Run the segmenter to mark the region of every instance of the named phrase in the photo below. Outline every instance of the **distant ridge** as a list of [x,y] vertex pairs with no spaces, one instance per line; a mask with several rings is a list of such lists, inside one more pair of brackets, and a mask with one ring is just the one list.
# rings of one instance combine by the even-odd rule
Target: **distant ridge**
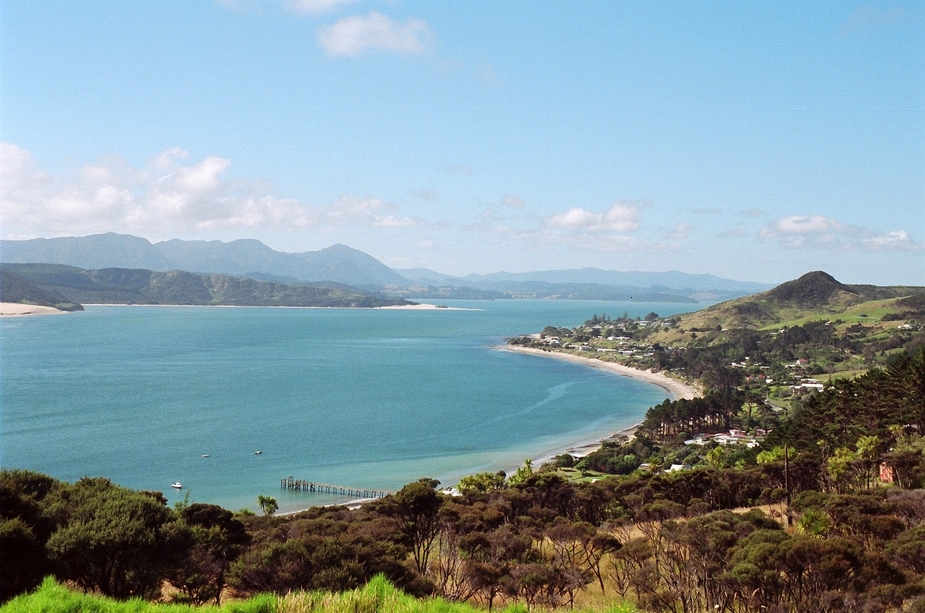
[[331,281],[351,285],[377,286],[406,283],[406,279],[368,254],[343,245],[335,245],[315,252],[289,253],[276,251],[257,240],[245,239],[228,242],[217,241],[187,241],[176,239],[151,244],[147,239],[121,234],[107,233],[83,237],[43,238],[19,241],[7,240],[0,241],[0,260],[9,263],[44,263],[68,265],[86,269],[135,268],[156,271],[183,270],[192,272],[237,275],[252,273],[268,273],[309,282]]
[[175,239],[152,243],[147,239],[124,234],[106,233],[80,237],[0,241],[0,260],[5,263],[37,263],[58,264],[92,270],[115,268],[161,272],[180,270],[194,273],[240,276],[283,284],[321,283],[346,285],[398,298],[438,300],[447,299],[493,299],[508,298],[563,299],[687,303],[725,300],[769,289],[772,285],[726,279],[706,274],[690,274],[678,272],[624,272],[591,268],[514,273],[473,274],[457,277],[421,268],[395,271],[370,255],[339,243],[317,251],[290,253],[277,251],[257,240],[243,239],[229,242]]
[[52,297],[57,296],[70,303],[192,305],[334,307],[349,307],[362,308],[413,304],[406,301],[371,295],[349,287],[327,287],[315,285],[290,285],[219,274],[199,274],[180,271],[157,272],[144,269],[109,268],[91,270],[56,264],[4,264],[0,269],[3,274],[5,295],[8,278],[15,282],[23,282],[37,291]]

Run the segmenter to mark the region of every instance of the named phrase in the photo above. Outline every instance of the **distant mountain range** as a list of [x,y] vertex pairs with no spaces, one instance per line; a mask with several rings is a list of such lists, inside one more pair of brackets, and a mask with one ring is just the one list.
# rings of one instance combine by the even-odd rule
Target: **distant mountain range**
[[711,275],[694,275],[678,272],[618,272],[591,268],[517,273],[470,274],[464,277],[456,277],[425,269],[394,270],[365,253],[343,245],[336,245],[317,251],[290,253],[275,251],[258,240],[212,241],[186,241],[177,239],[153,243],[146,239],[124,234],[107,233],[82,237],[0,241],[0,261],[7,263],[41,263],[66,265],[88,270],[113,268],[140,269],[158,272],[185,271],[194,273],[230,275],[286,285],[325,282],[339,283],[397,298],[418,299],[463,298],[467,299],[538,298],[660,302],[688,302],[725,300],[769,289],[771,285],[725,279]]
[[82,310],[80,303],[110,304],[217,305],[252,306],[344,307],[363,308],[410,304],[406,301],[372,295],[349,287],[301,284],[297,285],[260,281],[245,277],[204,273],[199,274],[180,271],[158,272],[142,269],[109,268],[88,270],[59,264],[26,264],[4,263],[0,268],[0,299],[6,302],[28,303],[54,307],[63,310]]

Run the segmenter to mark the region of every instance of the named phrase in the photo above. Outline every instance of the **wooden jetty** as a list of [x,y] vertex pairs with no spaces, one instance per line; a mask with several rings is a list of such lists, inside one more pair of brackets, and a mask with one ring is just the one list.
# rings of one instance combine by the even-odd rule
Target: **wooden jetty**
[[281,488],[294,491],[299,491],[313,493],[323,493],[347,496],[366,499],[382,498],[391,494],[392,492],[382,490],[325,484],[304,480],[298,480],[291,476],[281,479]]

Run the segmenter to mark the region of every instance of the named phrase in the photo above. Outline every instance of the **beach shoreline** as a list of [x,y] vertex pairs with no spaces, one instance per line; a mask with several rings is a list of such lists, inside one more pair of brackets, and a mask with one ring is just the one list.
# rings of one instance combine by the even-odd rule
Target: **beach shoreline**
[[[503,345],[496,348],[499,350],[564,360],[596,368],[657,386],[668,392],[672,400],[683,399],[692,399],[703,395],[697,388],[661,373],[646,371],[611,362],[606,362],[595,358],[519,346]],[[584,440],[547,452],[543,456],[534,459],[534,466],[538,467],[553,460],[556,456],[566,453],[577,458],[584,457],[597,450],[606,442],[614,441],[624,437],[631,438],[642,422],[614,431],[607,436]]]
[[582,364],[607,371],[661,387],[671,395],[673,400],[682,399],[691,399],[701,396],[701,392],[693,386],[661,373],[638,369],[612,362],[605,361],[595,358],[554,351],[545,351],[540,349],[518,346],[506,345],[497,348],[501,350],[564,360]]
[[0,302],[0,317],[14,317],[36,315],[41,315],[62,314],[66,312],[52,307],[35,305],[20,303]]

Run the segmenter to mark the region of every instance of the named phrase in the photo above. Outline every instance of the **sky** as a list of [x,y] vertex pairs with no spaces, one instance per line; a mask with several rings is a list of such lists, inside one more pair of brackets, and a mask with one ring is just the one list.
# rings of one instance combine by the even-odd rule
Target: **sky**
[[820,269],[847,283],[925,285],[925,4],[920,2],[676,1],[191,0],[99,1],[3,0],[0,4],[0,235],[7,239],[125,233],[156,240],[257,238],[277,251],[310,252],[338,243],[366,252],[395,269],[422,267],[453,275],[594,267],[607,270],[708,273],[732,279],[777,283]]

